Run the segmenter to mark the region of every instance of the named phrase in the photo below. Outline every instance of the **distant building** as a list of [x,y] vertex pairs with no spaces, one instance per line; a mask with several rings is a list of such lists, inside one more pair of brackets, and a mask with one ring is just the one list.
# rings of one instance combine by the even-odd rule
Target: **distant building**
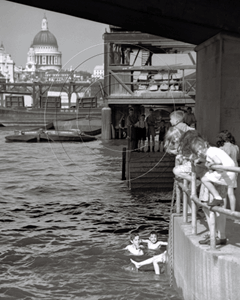
[[58,45],[57,41],[55,37],[48,29],[48,21],[45,15],[42,21],[41,30],[34,38],[27,55],[27,60],[26,67],[25,71],[30,72],[36,72],[36,70],[52,70],[59,71],[62,66],[62,55],[60,51],[58,51]]
[[65,82],[69,82],[73,81],[73,73],[72,71],[64,70],[58,71],[54,70],[50,70],[45,72],[45,79],[46,81],[55,82],[60,82],[64,83]]
[[87,81],[91,76],[91,74],[85,71],[64,70],[57,71],[53,70],[52,70],[50,70],[45,72],[45,81],[56,82],[63,82],[61,83],[68,82],[78,82]]
[[104,77],[104,64],[103,65],[99,65],[95,66],[95,69],[94,67],[92,78],[94,78],[103,79]]
[[7,82],[14,82],[14,63],[11,57],[11,55],[7,54],[4,47],[3,43],[1,43],[0,50],[0,72],[4,78],[5,78]]

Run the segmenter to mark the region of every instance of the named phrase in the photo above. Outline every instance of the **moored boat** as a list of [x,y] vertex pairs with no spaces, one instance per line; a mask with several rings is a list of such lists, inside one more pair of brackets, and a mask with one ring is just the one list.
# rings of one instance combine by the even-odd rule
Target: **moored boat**
[[16,131],[15,130],[14,135],[5,136],[6,142],[86,142],[93,141],[97,139],[95,136],[87,134],[78,130],[70,131],[43,130],[40,130],[36,131]]

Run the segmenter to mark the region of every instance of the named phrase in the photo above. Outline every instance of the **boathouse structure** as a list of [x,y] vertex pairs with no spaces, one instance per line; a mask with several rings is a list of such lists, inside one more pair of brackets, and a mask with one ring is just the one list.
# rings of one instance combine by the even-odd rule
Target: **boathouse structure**
[[127,125],[123,123],[128,114],[129,107],[133,107],[136,117],[143,113],[148,114],[149,108],[153,108],[155,116],[159,120],[162,118],[168,120],[169,113],[179,107],[190,106],[194,107],[195,101],[196,81],[195,74],[196,64],[193,51],[194,45],[144,33],[128,31],[115,26],[110,26],[110,32],[105,32],[103,36],[104,42],[104,77],[105,105],[108,109],[104,110],[104,114],[108,113],[111,114],[111,130],[104,127],[102,131],[105,139],[110,138],[123,138],[122,132]]

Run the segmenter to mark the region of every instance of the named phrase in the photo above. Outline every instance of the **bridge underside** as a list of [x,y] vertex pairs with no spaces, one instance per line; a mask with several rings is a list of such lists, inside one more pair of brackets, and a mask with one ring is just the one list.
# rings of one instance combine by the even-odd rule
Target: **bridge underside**
[[161,36],[197,45],[217,34],[224,31],[230,34],[240,34],[240,20],[239,16],[240,4],[238,0],[229,1],[225,0],[214,1],[210,0],[187,0],[183,1],[153,0],[148,1],[142,0],[133,0],[129,1],[123,0],[78,0],[58,1],[56,6],[56,1],[52,0],[43,0],[39,1],[27,0],[22,0],[18,1],[11,1],[19,3],[70,15],[102,23],[118,26],[130,30],[136,30]]

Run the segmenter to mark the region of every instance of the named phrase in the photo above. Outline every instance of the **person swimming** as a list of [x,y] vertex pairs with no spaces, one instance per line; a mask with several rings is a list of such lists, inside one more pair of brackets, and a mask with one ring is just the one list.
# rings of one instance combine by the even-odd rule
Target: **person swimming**
[[137,262],[132,259],[129,260],[135,265],[135,267],[138,269],[143,266],[146,265],[151,264],[152,262],[155,272],[155,274],[159,275],[160,273],[160,268],[158,263],[165,263],[167,260],[167,251],[164,251],[164,252],[158,255],[156,255],[152,257],[141,262]]
[[[132,259],[129,260],[135,265],[136,269],[138,269],[142,266],[152,263],[155,271],[155,274],[160,274],[160,268],[158,264],[159,262],[161,263],[165,263],[167,259],[167,251],[164,251],[166,252],[154,256],[141,262],[137,262]],[[141,243],[141,240],[138,232],[132,232],[130,236],[130,239],[131,245],[126,246],[123,250],[127,250],[132,254],[139,256],[144,255],[143,246],[139,243]],[[149,236],[149,240],[142,240],[144,243],[144,241],[148,243],[148,248],[154,250],[156,250],[159,246],[163,245],[167,245],[167,243],[165,242],[157,241],[157,236],[156,232],[152,231]]]
[[148,249],[153,250],[159,249],[163,244],[165,246],[169,244],[167,242],[159,241],[158,240],[157,233],[155,231],[151,231],[153,232],[150,232],[149,239],[144,239],[140,240],[144,243],[147,243],[148,247]]
[[138,232],[132,232],[130,235],[130,240],[131,244],[125,247],[123,250],[127,250],[131,253],[139,256],[144,254],[142,248],[145,248],[139,243],[141,242],[140,237]]

